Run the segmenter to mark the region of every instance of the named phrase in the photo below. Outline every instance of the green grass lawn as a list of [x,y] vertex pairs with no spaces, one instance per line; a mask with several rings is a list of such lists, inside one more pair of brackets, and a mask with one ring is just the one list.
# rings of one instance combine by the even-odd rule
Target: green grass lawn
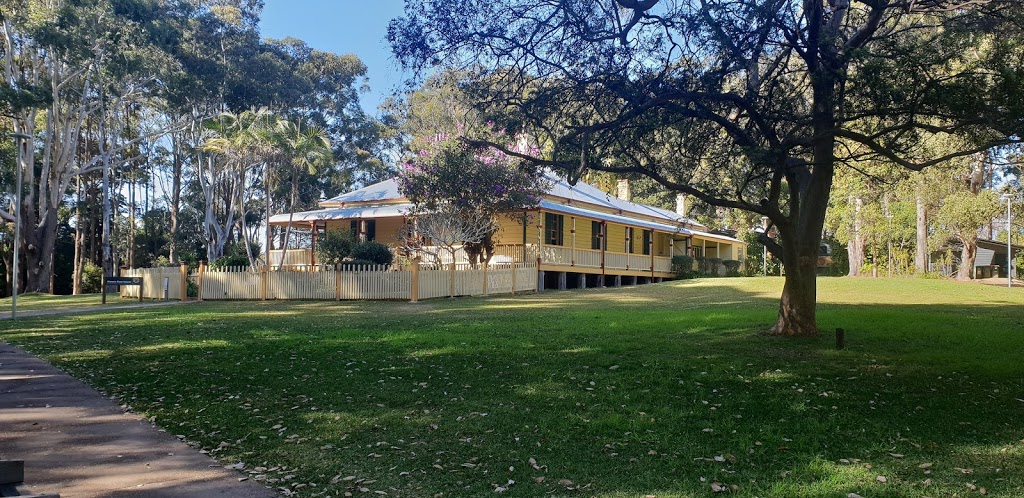
[[[70,295],[56,295],[32,293],[18,296],[17,303],[18,313],[61,310],[101,306],[102,295],[98,293],[94,294]],[[118,294],[110,293],[107,297],[107,305],[130,304],[135,301],[122,299]],[[8,298],[0,298],[0,314],[5,313],[9,315],[12,307],[12,299]]]
[[505,496],[696,497],[718,495],[772,497],[921,497],[1024,495],[1024,291],[929,280],[820,279],[819,322],[823,330],[847,329],[847,349],[836,352],[831,332],[817,339],[779,339],[756,335],[774,322],[780,278],[689,281],[633,288],[558,292],[512,297],[444,299],[419,303],[215,303],[0,322],[0,338],[35,352],[229,464],[242,463],[252,479],[305,496],[368,496],[490,496],[501,486]]

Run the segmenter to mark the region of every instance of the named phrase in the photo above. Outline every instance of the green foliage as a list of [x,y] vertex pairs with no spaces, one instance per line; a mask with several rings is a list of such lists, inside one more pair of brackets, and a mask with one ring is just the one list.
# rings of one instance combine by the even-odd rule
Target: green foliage
[[694,259],[692,256],[684,255],[675,255],[671,260],[672,270],[678,279],[687,279],[696,278],[697,274],[694,269]]
[[832,265],[826,268],[819,268],[819,275],[830,276],[841,276],[849,274],[849,256],[846,247],[836,240],[827,238],[823,241],[830,246],[832,253]]
[[81,287],[81,293],[96,293],[101,292],[103,273],[103,267],[94,264],[90,261],[87,261],[84,265],[82,270]]
[[977,194],[966,191],[959,191],[946,196],[935,220],[940,229],[937,235],[947,238],[955,237],[962,240],[976,236],[978,229],[1002,213],[1002,207],[997,193],[985,189]]
[[780,261],[772,256],[769,252],[767,255],[767,264],[765,264],[765,257],[764,245],[757,241],[758,234],[754,232],[745,232],[743,238],[748,244],[746,252],[746,264],[744,268],[744,276],[779,275]]
[[390,265],[393,261],[394,255],[388,246],[375,241],[367,241],[354,244],[351,248],[349,255],[352,261],[366,261],[370,264],[383,265]]
[[[539,169],[526,167],[523,162],[493,147],[467,145],[461,137],[452,137],[441,135],[431,142],[407,162],[397,178],[400,191],[420,210],[428,212],[437,210],[443,205],[451,205],[458,209],[468,209],[490,215],[535,207],[547,190],[547,183]],[[487,129],[483,134],[485,140],[505,142],[514,139]]]
[[741,276],[740,275],[739,269],[743,262],[738,260],[724,260],[720,263],[726,268],[726,276],[733,277]]
[[231,246],[225,255],[210,263],[210,268],[243,267],[249,267],[249,260],[247,255],[243,246],[239,244],[236,244]]
[[698,264],[698,272],[701,276],[716,277],[721,275],[720,270],[722,263],[722,258],[698,257],[696,260]]
[[348,230],[338,229],[340,230],[329,230],[318,238],[316,250],[317,260],[326,265],[334,265],[340,263],[349,256],[355,243],[353,236]]

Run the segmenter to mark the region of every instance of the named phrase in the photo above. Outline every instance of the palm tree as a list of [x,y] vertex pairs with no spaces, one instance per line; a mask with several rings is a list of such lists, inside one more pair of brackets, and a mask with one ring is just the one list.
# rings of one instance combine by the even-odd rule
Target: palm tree
[[[202,146],[202,151],[223,157],[227,184],[231,185],[228,211],[229,215],[222,234],[218,233],[218,247],[212,247],[208,249],[210,259],[223,254],[223,244],[234,217],[237,212],[240,233],[245,246],[250,268],[255,269],[256,265],[252,254],[246,221],[245,199],[247,174],[252,168],[262,165],[266,168],[267,158],[274,151],[275,139],[268,131],[276,128],[277,117],[263,108],[238,113],[224,113],[206,123],[205,127],[211,135]],[[212,207],[208,204],[206,226],[208,230],[214,225]],[[206,196],[209,204],[215,199],[211,192]]]
[[[321,166],[329,165],[333,158],[330,142],[326,130],[317,126],[306,126],[302,124],[282,119],[277,122],[275,133],[279,140],[280,151],[290,164],[292,177],[289,213],[294,213],[298,198],[298,174],[300,169],[304,169],[311,174],[315,174]],[[279,270],[283,265],[288,247],[293,214],[289,214],[289,220],[286,226],[281,254],[278,265]],[[269,240],[269,211],[268,213],[268,242]]]

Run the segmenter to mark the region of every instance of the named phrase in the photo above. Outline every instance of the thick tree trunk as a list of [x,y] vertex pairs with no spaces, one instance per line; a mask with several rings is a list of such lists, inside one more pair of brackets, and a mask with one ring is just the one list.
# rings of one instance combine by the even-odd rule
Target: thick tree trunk
[[919,183],[916,193],[916,239],[915,268],[918,274],[922,274],[928,272],[928,263],[929,255],[927,245],[927,211],[922,190],[925,187]]
[[957,275],[957,280],[964,281],[974,279],[974,267],[977,255],[977,239],[974,237],[965,239],[961,239],[962,248],[961,255],[961,260]]
[[786,270],[784,287],[782,293],[777,321],[768,333],[772,335],[791,336],[815,336],[819,334],[816,322],[816,272],[817,252],[804,250],[798,247],[791,249],[783,248],[783,262]]
[[[814,135],[811,162],[803,163],[791,160],[779,165],[783,169],[790,196],[788,214],[774,213],[779,230],[781,251],[786,276],[777,321],[768,333],[783,336],[815,336],[819,334],[816,323],[816,268],[823,228],[834,176],[835,150],[836,144],[835,93],[840,70],[831,40],[819,40],[821,53],[808,63],[812,71],[813,107],[812,111]],[[807,14],[813,23],[821,23],[824,16],[820,3],[812,1],[813,10]]]
[[38,225],[29,233],[26,254],[27,258],[25,292],[51,293],[52,289],[53,254],[57,235],[57,229],[58,218],[56,209],[50,208],[47,212],[42,224]]

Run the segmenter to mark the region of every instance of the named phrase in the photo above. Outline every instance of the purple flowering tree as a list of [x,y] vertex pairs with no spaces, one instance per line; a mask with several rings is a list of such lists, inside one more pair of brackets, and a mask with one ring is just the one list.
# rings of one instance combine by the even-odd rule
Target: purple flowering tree
[[[489,262],[494,252],[493,238],[497,229],[496,218],[536,207],[549,186],[542,171],[495,148],[474,146],[463,137],[440,135],[427,142],[426,146],[405,163],[397,179],[400,190],[415,206],[414,215],[426,215],[432,213],[460,213],[458,223],[464,224],[466,220],[474,220],[488,227],[480,237],[460,241],[472,264]],[[527,146],[525,139],[512,139],[487,127],[488,140],[508,144],[508,148],[539,155],[539,150]],[[431,234],[420,231],[420,236],[435,238]],[[469,230],[465,233],[481,234],[480,230]]]

